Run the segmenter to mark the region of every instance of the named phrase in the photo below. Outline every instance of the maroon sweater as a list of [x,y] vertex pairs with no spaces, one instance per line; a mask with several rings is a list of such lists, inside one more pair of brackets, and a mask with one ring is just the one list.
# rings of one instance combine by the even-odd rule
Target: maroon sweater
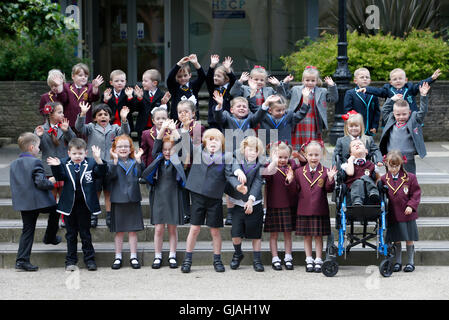
[[51,91],[48,92],[42,95],[41,96],[39,107],[39,111],[44,117],[43,110],[46,104],[53,102],[59,102],[65,107],[67,103],[68,99],[67,94],[65,90],[58,94],[56,94]]
[[[388,212],[387,216],[390,223],[405,222],[418,219],[417,209],[421,198],[421,191],[416,176],[411,173],[407,173],[400,169],[398,178],[395,182],[390,172],[381,177],[382,183],[388,187],[388,193],[387,195],[389,200],[388,205]],[[408,205],[413,209],[411,215],[405,215],[405,210]]]
[[[287,185],[285,180],[286,178],[287,167],[278,168],[275,174],[271,175],[262,175],[266,182],[266,190],[267,208],[287,208],[296,206],[297,200],[297,193],[295,184],[291,183],[290,185]],[[289,160],[289,165],[292,169],[294,171],[297,167],[296,163],[292,160]]]
[[327,196],[327,192],[332,192],[335,186],[335,181],[329,182],[327,174],[327,168],[319,164],[312,177],[308,163],[307,165],[302,166],[295,170],[295,178],[292,184],[294,184],[299,192],[298,196],[297,213],[298,216],[329,216],[329,208]]
[[364,175],[368,175],[372,177],[375,170],[375,164],[370,161],[366,161],[364,165],[359,166],[361,165],[354,164],[354,174],[351,176],[346,175],[345,185],[349,188],[355,180],[359,179]]
[[[86,102],[90,104],[97,101],[100,97],[100,91],[97,95],[92,92],[93,86],[89,83],[81,88],[82,89],[77,89],[74,84],[64,83],[64,91],[66,92],[68,100],[66,107],[65,105],[64,115],[69,121],[70,127],[75,127],[75,124],[77,117],[81,110],[78,104],[82,101]],[[92,122],[92,104],[91,107],[88,111],[86,115],[86,123]]]

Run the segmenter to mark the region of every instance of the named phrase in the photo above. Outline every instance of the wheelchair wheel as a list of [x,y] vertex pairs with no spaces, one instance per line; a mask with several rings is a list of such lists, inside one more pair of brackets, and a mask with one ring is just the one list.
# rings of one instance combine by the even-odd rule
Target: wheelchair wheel
[[325,276],[330,277],[332,277],[336,275],[338,271],[338,264],[336,261],[330,260],[325,260],[322,266],[322,272]]
[[393,271],[393,267],[394,267],[393,263],[391,259],[386,259],[382,261],[379,266],[379,270],[380,272],[383,277],[389,277],[392,275]]

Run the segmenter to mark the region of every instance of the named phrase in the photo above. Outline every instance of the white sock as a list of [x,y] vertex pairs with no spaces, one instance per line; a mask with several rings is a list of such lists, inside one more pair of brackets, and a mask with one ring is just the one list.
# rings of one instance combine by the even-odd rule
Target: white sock
[[131,253],[130,255],[130,259],[137,259],[137,253]]
[[162,259],[162,253],[155,253],[155,259],[158,258],[158,259]]
[[305,260],[307,264],[313,264],[314,262],[314,261],[313,257],[310,256],[305,258],[307,259]]
[[315,264],[323,264],[323,262],[321,258],[317,258],[314,260]]
[[285,254],[284,261],[292,261],[293,259],[291,254]]
[[169,254],[169,258],[176,258],[176,252],[170,252]]
[[122,259],[122,253],[116,253],[115,255],[115,259]]
[[279,262],[281,262],[281,259],[277,256],[276,256],[272,258],[272,263]]

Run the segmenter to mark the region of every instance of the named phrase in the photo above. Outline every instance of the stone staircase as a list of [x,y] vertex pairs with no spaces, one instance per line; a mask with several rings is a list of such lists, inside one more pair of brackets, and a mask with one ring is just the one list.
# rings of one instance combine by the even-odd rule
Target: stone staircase
[[[449,265],[449,175],[437,181],[431,175],[419,177],[423,195],[419,210],[418,226],[420,239],[415,245],[416,251],[415,260],[417,265]],[[2,182],[0,186],[0,268],[13,268],[15,262],[22,225],[20,214],[12,209],[10,189],[8,183]],[[33,263],[45,268],[56,267],[63,267],[66,250],[66,245],[64,237],[62,243],[56,246],[43,244],[42,240],[46,226],[46,215],[42,214],[38,220],[31,259]],[[96,254],[97,264],[101,267],[109,267],[114,257],[114,234],[105,226],[104,213],[100,215],[99,226],[91,231]],[[145,230],[138,233],[138,255],[144,267],[151,265],[154,255],[153,239],[154,235],[154,227],[150,224],[149,215],[148,190],[143,184],[141,187],[143,199],[142,203],[144,215]],[[351,250],[346,259],[338,257],[338,263],[342,265],[362,265],[379,264],[383,257],[378,258],[374,250],[357,246]],[[212,243],[208,227],[202,227],[194,253],[194,265],[208,265],[212,263]],[[223,240],[223,250],[222,255],[224,263],[228,265],[231,259],[233,251],[229,226],[225,226],[221,232]],[[303,265],[305,257],[302,237],[294,236],[293,249],[294,264]],[[185,249],[185,243],[189,230],[189,225],[178,227],[178,260],[182,261]],[[265,265],[271,265],[271,256],[269,248],[269,234],[264,233],[262,245],[262,260]],[[251,241],[243,241],[243,247],[246,257],[241,264],[252,264]],[[332,226],[335,236],[335,204],[330,201]],[[168,242],[164,242],[164,264],[166,264],[168,248]],[[279,249],[283,258],[283,238],[280,233]],[[129,247],[125,242],[124,249],[124,259],[128,259]],[[66,230],[60,229],[59,235],[64,236]],[[79,261],[83,261],[79,244]],[[169,241],[166,233],[164,241]],[[227,206],[223,205],[224,213]],[[78,264],[84,268],[83,263]],[[356,230],[361,228],[356,225]]]

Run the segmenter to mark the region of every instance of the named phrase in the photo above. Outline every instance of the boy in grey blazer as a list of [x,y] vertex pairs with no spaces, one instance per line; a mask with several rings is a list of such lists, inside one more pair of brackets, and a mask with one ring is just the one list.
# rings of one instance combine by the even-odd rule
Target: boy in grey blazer
[[422,130],[422,125],[428,109],[428,99],[427,94],[430,89],[430,85],[425,81],[419,88],[421,96],[420,99],[420,107],[419,111],[411,111],[408,102],[402,99],[402,95],[398,94],[394,95],[391,99],[387,99],[382,109],[382,115],[383,119],[386,124],[383,130],[380,142],[380,150],[383,155],[394,149],[399,149],[403,155],[407,157],[407,162],[403,164],[405,170],[414,174],[416,173],[416,168],[414,156],[417,154],[423,159],[426,155],[426,150]]
[[52,244],[56,245],[61,242],[61,237],[57,236],[59,215],[56,211],[56,205],[55,200],[50,191],[56,181],[53,177],[47,180],[42,163],[37,157],[39,152],[40,138],[34,134],[29,132],[25,132],[20,135],[17,141],[22,152],[17,159],[12,162],[10,168],[10,185],[12,197],[12,202],[14,210],[21,211],[23,225],[22,234],[21,234],[15,268],[21,271],[37,271],[38,267],[30,264],[30,258],[34,237],[36,223],[39,213],[49,213],[47,228],[43,241],[46,244]]

